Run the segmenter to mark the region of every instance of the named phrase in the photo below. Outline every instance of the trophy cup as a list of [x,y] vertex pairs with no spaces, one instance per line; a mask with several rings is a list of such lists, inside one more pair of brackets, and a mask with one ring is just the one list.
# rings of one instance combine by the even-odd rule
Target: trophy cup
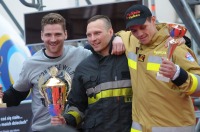
[[[3,103],[2,98],[0,98],[0,108],[6,108],[7,107],[6,103]],[[0,67],[3,61],[3,57],[1,55],[0,58]],[[0,84],[0,88],[2,91],[2,86]],[[0,75],[1,77],[1,73],[0,71]]]
[[[184,26],[179,25],[175,24],[168,24],[168,30],[170,35],[173,39],[169,41],[168,45],[167,58],[169,60],[171,60],[171,58],[175,49],[177,46],[179,41],[178,39],[184,36],[187,30]],[[169,82],[170,78],[165,77],[161,74],[158,71],[157,74],[156,79],[159,80],[166,82]]]
[[67,99],[67,95],[71,85],[71,79],[70,77],[66,72],[67,76],[67,80],[65,76],[65,81],[66,79],[67,83],[65,83],[63,81],[56,77],[58,73],[58,69],[55,67],[51,67],[49,71],[51,77],[45,84],[44,83],[40,89],[39,89],[41,94],[44,98],[45,102],[45,106],[48,106],[49,114],[52,116],[58,116],[62,114],[65,108],[66,101]]

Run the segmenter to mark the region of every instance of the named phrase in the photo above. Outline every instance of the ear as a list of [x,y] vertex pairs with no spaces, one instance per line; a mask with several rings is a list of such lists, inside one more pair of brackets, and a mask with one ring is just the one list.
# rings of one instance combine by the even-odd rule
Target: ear
[[112,28],[110,28],[109,31],[110,34],[113,35],[113,31],[114,32]]
[[156,18],[157,17],[153,16],[152,15],[151,20],[155,25],[156,23]]
[[65,30],[65,39],[69,38],[68,37],[67,30]]
[[43,32],[41,30],[41,40],[43,40]]

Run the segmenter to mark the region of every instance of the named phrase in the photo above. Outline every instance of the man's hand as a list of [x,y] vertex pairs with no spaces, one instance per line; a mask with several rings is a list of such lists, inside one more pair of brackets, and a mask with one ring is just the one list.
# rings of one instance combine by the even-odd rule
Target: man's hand
[[2,89],[2,85],[0,83],[0,108],[6,108],[7,107],[6,103],[3,103],[3,94],[4,96]]
[[66,125],[66,122],[63,116],[53,116],[55,117],[51,117],[51,123],[53,126],[62,125]]
[[176,65],[174,63],[167,59],[163,58],[162,59],[162,64],[160,66],[159,73],[168,78],[173,79],[173,78],[175,74],[177,69],[176,70]]
[[122,37],[117,36],[113,39],[112,46],[112,50],[111,54],[118,55],[120,55],[124,53],[125,51],[125,47],[123,42],[121,38]]
[[[184,38],[182,37],[177,39],[178,45],[185,44],[186,42]],[[169,41],[173,39],[172,37],[168,37],[167,42],[166,40],[165,47],[167,48],[169,44]]]

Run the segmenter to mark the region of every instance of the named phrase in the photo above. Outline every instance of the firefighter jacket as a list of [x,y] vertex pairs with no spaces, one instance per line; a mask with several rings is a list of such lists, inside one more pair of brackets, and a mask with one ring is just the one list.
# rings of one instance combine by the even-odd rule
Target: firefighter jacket
[[130,132],[132,121],[131,117],[132,93],[130,74],[127,62],[127,59],[125,54],[118,56],[111,55],[103,57],[95,53],[89,56],[89,57],[79,64],[75,72],[74,77],[72,83],[72,88],[69,94],[68,99],[69,109],[68,107],[67,112],[64,116],[66,120],[67,124],[75,126],[79,124],[82,120],[81,129],[85,132]]
[[122,39],[125,44],[126,52],[128,59],[128,64],[130,69],[133,94],[132,107],[132,118],[133,122],[132,127],[132,131],[136,130],[144,132],[160,132],[164,131],[177,132],[189,132],[193,131],[195,123],[195,115],[192,101],[190,95],[194,93],[199,91],[200,85],[200,68],[198,64],[195,56],[191,49],[190,49],[185,45],[183,44],[177,47],[174,52],[171,61],[176,64],[180,66],[180,73],[178,77],[174,81],[166,82],[161,81],[156,79],[157,71],[158,73],[160,65],[162,62],[161,57],[167,57],[167,48],[163,47],[169,35],[168,30],[165,24],[161,24],[157,26],[158,32],[154,35],[152,39],[151,44],[145,45],[141,45],[136,38],[132,35],[130,31],[122,31],[117,34],[122,37]]

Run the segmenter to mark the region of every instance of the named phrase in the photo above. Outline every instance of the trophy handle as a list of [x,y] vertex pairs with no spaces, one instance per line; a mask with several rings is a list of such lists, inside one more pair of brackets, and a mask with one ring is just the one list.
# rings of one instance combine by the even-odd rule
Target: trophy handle
[[68,95],[71,89],[71,86],[72,80],[69,74],[65,71],[64,74],[64,78],[67,82],[68,83],[67,86],[68,84],[68,88],[67,91],[68,89],[67,95]]
[[41,75],[38,81],[38,87],[40,95],[44,98],[45,98],[45,96],[43,90],[42,91],[42,86],[44,82],[44,77],[45,76]]
[[177,39],[172,39],[171,41],[170,39],[168,46],[167,59],[170,60],[171,59],[174,52],[178,44],[179,43],[175,40]]

